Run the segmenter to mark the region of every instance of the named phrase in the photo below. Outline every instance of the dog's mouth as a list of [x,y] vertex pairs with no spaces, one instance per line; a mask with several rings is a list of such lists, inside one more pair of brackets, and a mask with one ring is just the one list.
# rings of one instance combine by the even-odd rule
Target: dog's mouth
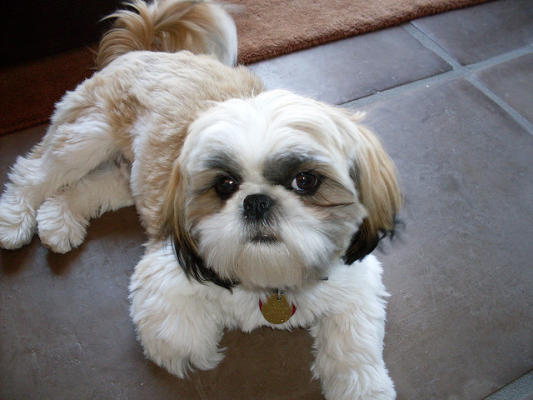
[[274,244],[279,242],[278,238],[274,235],[273,234],[263,233],[261,232],[254,235],[250,237],[250,242],[256,244]]

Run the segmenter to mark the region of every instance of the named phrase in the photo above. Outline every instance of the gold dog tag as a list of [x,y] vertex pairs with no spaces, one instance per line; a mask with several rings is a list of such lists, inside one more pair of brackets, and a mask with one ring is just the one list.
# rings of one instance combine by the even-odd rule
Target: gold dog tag
[[273,324],[281,324],[289,320],[296,311],[296,307],[293,305],[289,305],[286,298],[283,294],[277,294],[275,293],[268,297],[265,303],[259,302],[260,309],[265,319],[269,322]]

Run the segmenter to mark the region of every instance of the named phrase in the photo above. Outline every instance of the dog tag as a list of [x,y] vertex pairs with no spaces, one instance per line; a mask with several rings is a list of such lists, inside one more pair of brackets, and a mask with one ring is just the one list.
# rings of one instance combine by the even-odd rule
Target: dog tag
[[267,321],[273,324],[281,324],[289,320],[296,311],[296,307],[293,305],[289,305],[286,298],[283,294],[277,294],[275,293],[268,297],[268,298],[264,304],[260,301],[259,306],[262,314]]

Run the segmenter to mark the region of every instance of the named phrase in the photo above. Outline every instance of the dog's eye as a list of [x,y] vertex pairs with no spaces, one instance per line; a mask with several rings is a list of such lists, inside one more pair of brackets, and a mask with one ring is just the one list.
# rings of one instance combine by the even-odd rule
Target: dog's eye
[[320,181],[320,177],[310,172],[300,172],[292,179],[291,186],[294,191],[299,194],[303,194],[307,195],[314,194],[318,188]]
[[235,179],[231,177],[227,176],[220,176],[217,180],[214,186],[215,190],[221,199],[226,199],[230,197],[230,196],[238,190],[239,186],[239,182]]

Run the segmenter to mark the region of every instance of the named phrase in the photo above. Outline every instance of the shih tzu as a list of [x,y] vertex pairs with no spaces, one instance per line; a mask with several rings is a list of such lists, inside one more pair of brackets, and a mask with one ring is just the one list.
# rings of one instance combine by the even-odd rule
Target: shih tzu
[[191,368],[213,369],[224,357],[217,345],[225,328],[249,331],[261,326],[283,329],[307,326],[314,340],[313,376],[320,379],[326,399],[394,399],[395,391],[382,357],[386,291],[381,281],[382,267],[371,254],[380,239],[392,232],[401,200],[393,165],[377,138],[346,111],[283,90],[265,91],[260,80],[244,67],[236,67],[237,39],[233,20],[220,5],[200,1],[164,0],[149,4],[136,0],[126,9],[113,14],[114,27],[103,37],[97,57],[100,70],[57,103],[47,134],[26,156],[17,158],[0,201],[0,247],[13,250],[29,242],[36,231],[44,245],[61,254],[82,243],[89,220],[107,211],[134,204],[148,236],[145,253],[135,269],[130,285],[131,315],[146,356],[180,378]]

